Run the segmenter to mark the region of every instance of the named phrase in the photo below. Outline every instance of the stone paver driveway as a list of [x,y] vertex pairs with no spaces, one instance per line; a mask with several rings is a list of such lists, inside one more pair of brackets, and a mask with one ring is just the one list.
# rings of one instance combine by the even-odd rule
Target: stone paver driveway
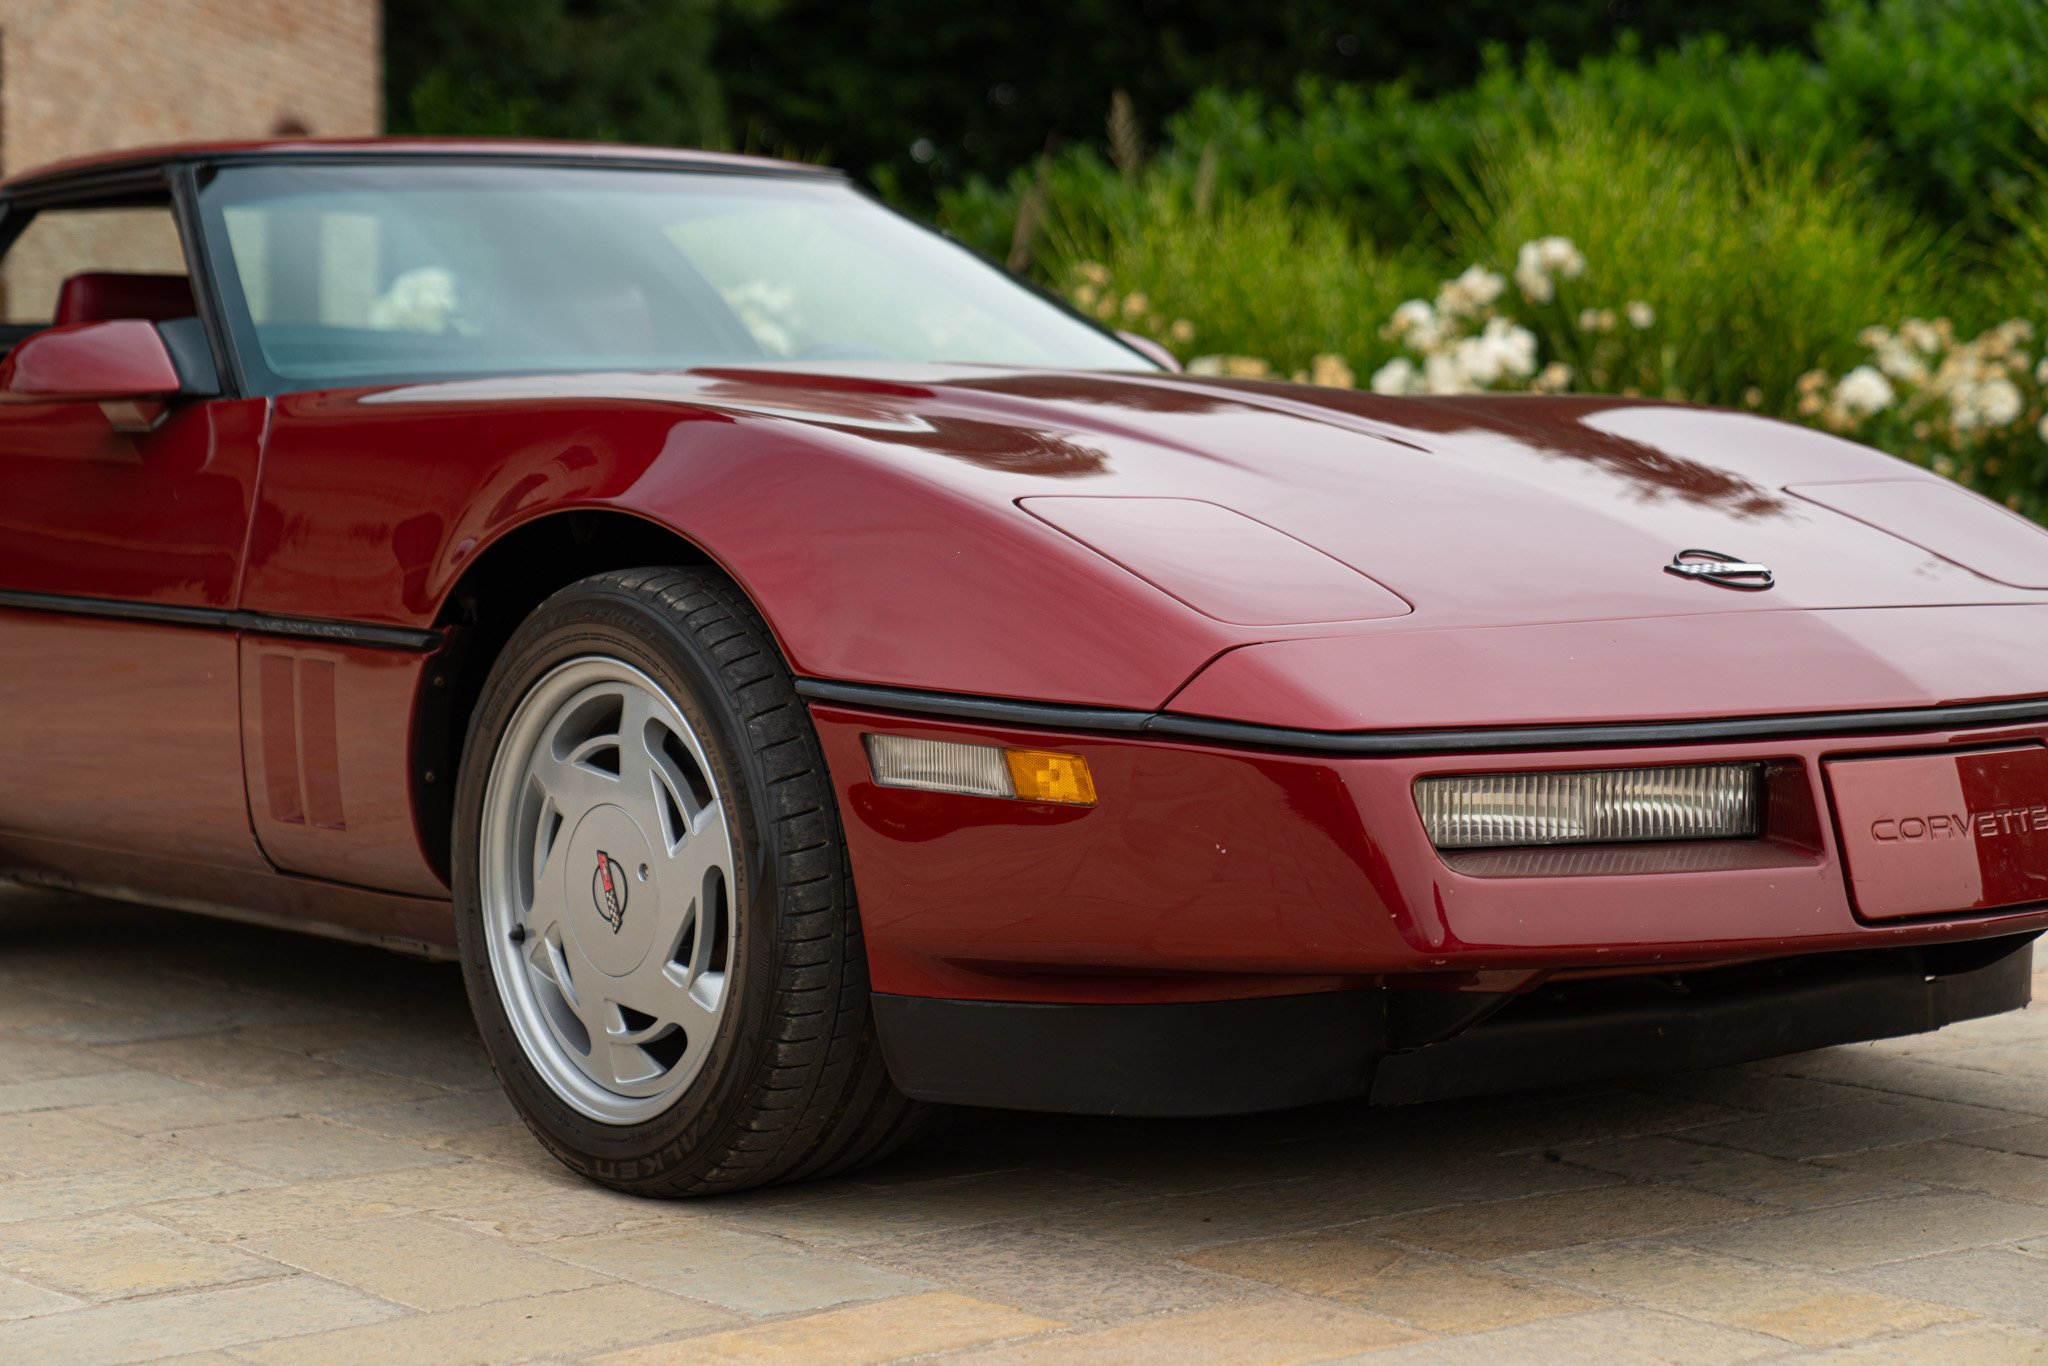
[[1669,1360],[2048,1361],[2048,1010],[1967,1025],[1930,1038],[1836,1050],[1692,1076],[1395,1111],[1346,1106],[1228,1121],[1139,1123],[962,1111],[942,1114],[912,1150],[859,1178],[698,1203],[648,1203],[588,1186],[557,1167],[513,1120],[475,1044],[456,971],[351,946],[79,898],[0,890],[0,1361],[88,1363],[169,1357],[282,1363],[505,1360],[873,1362],[924,1355],[954,1361]]

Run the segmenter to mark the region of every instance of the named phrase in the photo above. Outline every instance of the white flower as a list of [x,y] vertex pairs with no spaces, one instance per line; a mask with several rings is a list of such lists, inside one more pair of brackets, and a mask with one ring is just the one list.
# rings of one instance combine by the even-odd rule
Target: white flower
[[1372,391],[1381,394],[1404,394],[1415,391],[1419,377],[1418,369],[1411,360],[1405,357],[1396,357],[1377,369],[1371,376],[1369,384]]
[[1502,369],[1514,378],[1526,378],[1535,373],[1537,341],[1533,332],[1504,318],[1489,320],[1481,338],[1492,347]]
[[1902,342],[1923,354],[1931,354],[1941,347],[1941,336],[1938,327],[1916,318],[1907,320],[1899,330],[1899,337]]
[[1264,359],[1240,355],[1214,354],[1195,358],[1185,365],[1186,373],[1203,376],[1259,379],[1269,376],[1272,368]]
[[1846,412],[1858,416],[1868,416],[1890,407],[1895,400],[1895,392],[1890,382],[1877,370],[1869,365],[1855,367],[1837,385],[1834,396],[1836,405]]
[[1626,307],[1626,314],[1631,325],[1640,330],[1647,329],[1654,325],[1656,318],[1655,310],[1646,301],[1635,300],[1628,303]]
[[1452,353],[1457,368],[1471,384],[1482,388],[1491,386],[1506,378],[1525,379],[1535,372],[1536,340],[1533,333],[1504,318],[1493,318],[1479,335],[1459,340]]
[[1538,265],[1528,262],[1518,264],[1514,276],[1518,288],[1527,301],[1537,304],[1546,304],[1554,298],[1555,288],[1548,274]]
[[1518,250],[1514,278],[1525,298],[1536,303],[1547,303],[1554,297],[1555,289],[1548,270],[1543,263],[1541,250],[1537,241],[1524,242]]
[[1559,361],[1554,361],[1544,366],[1535,379],[1532,387],[1540,392],[1549,393],[1563,392],[1569,388],[1574,374],[1571,366]]
[[1451,354],[1439,352],[1426,357],[1423,390],[1433,394],[1452,394],[1469,392],[1473,386],[1458,360]]
[[1341,356],[1334,354],[1321,354],[1312,358],[1309,378],[1312,383],[1326,387],[1355,388],[1355,373]]
[[1469,267],[1457,278],[1444,284],[1436,298],[1439,312],[1456,316],[1470,316],[1478,313],[1496,300],[1506,287],[1504,277],[1476,264]]
[[1568,238],[1553,235],[1539,239],[1533,244],[1539,264],[1548,271],[1568,279],[1580,277],[1586,267],[1586,259]]
[[1875,349],[1876,367],[1890,378],[1915,385],[1924,383],[1928,376],[1926,364],[1917,353],[1899,340],[1888,338]]
[[2010,380],[1999,378],[1980,386],[1975,395],[1975,404],[1986,425],[1993,427],[2003,427],[2009,425],[2023,415],[2024,399],[2019,389]]
[[1387,329],[1388,335],[1397,338],[1405,338],[1418,348],[1427,349],[1437,334],[1437,317],[1435,309],[1429,302],[1419,299],[1410,299],[1397,306],[1392,315]]
[[2044,356],[2035,369],[2035,377],[2037,384],[2048,387],[2048,356]]
[[1578,327],[1582,331],[1593,333],[1604,333],[1611,332],[1617,323],[1613,310],[1588,308],[1581,311],[1577,320]]
[[1518,250],[1514,279],[1525,298],[1534,303],[1548,303],[1555,295],[1554,277],[1575,278],[1585,272],[1586,259],[1569,239],[1552,235],[1526,242]]
[[1457,366],[1472,383],[1480,387],[1490,386],[1501,377],[1503,366],[1493,347],[1483,337],[1469,337],[1458,341],[1453,353]]
[[2048,443],[2048,415],[2044,415],[2039,424],[2037,429],[2043,441]]
[[1973,432],[1986,427],[2001,427],[2009,425],[2021,415],[2025,402],[2016,385],[2001,376],[1978,382],[1963,380],[1951,388],[1951,423],[1959,433]]

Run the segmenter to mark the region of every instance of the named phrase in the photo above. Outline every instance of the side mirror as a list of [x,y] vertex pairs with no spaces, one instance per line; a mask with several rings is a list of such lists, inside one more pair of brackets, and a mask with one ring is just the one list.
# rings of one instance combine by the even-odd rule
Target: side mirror
[[1176,356],[1160,342],[1144,335],[1119,329],[1116,336],[1127,345],[1174,373],[1182,372],[1183,366]]
[[184,387],[168,347],[154,324],[142,320],[124,319],[55,327],[34,333],[16,345],[0,363],[0,403],[98,402],[116,431],[136,434],[154,429]]

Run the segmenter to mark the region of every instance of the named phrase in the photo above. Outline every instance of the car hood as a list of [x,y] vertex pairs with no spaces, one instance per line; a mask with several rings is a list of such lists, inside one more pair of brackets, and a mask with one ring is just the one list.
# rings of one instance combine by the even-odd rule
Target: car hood
[[[1305,386],[1146,376],[877,367],[869,373],[745,370],[693,372],[695,397],[858,433],[888,458],[992,500],[1062,499],[1050,520],[1093,544],[1092,517],[1069,499],[1179,499],[1214,504],[1268,526],[1366,575],[1413,606],[1413,619],[1394,625],[1366,591],[1355,619],[1371,630],[1809,609],[2039,601],[2048,582],[2048,534],[1943,480],[1845,440],[1757,416],[1634,399],[1505,397],[1409,398]],[[1676,553],[1697,547],[1770,567],[1776,582],[1768,592],[1739,591],[1664,572]],[[1346,619],[1321,596],[1297,615],[1302,625]],[[1870,483],[1905,485],[1896,498],[1862,494]],[[1195,536],[1203,519],[1168,518]],[[1109,558],[1124,560],[1119,544],[1096,544]],[[1266,623],[1288,622],[1283,601]]]
[[[902,490],[894,531],[869,510],[830,537],[858,555],[859,606],[819,612],[815,635],[798,620],[810,607],[768,603],[797,662],[824,677],[1081,703],[1182,708],[1279,724],[1353,727],[1564,721],[1644,713],[1645,678],[1613,663],[1636,658],[1723,675],[1723,682],[1666,692],[1674,707],[1757,713],[1896,706],[2048,692],[2048,677],[2024,648],[1987,662],[1952,648],[1963,617],[1917,609],[1971,605],[1969,633],[2038,640],[2048,608],[2048,534],[1945,480],[1835,436],[1753,415],[1628,398],[1501,396],[1429,398],[1163,374],[1078,373],[866,364],[502,379],[407,387],[364,400],[677,405],[732,419],[736,439],[771,426],[833,455],[830,498],[873,504],[842,471],[867,470],[865,487]],[[1770,568],[1774,586],[1751,592],[1666,572],[1676,554],[1702,548]],[[1446,690],[1429,676],[1469,671],[1480,660],[1487,678]],[[948,605],[981,602],[980,612],[930,612],[935,572]],[[1535,670],[1545,679],[1540,696],[1499,683]],[[1944,654],[1941,668],[1903,667],[1914,653]],[[1383,664],[1417,675],[1397,684],[1373,676]],[[900,626],[915,619],[927,640],[913,648]],[[1810,643],[1828,665],[1801,674]]]

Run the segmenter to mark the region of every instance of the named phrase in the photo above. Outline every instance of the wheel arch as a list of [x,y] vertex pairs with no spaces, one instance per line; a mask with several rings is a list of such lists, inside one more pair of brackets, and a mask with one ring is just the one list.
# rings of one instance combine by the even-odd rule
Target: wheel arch
[[554,510],[505,531],[476,555],[445,594],[436,621],[451,641],[423,676],[411,728],[411,762],[419,840],[432,868],[444,881],[449,877],[456,777],[469,726],[492,667],[518,625],[552,594],[591,575],[644,566],[704,566],[718,571],[761,613],[760,603],[741,581],[702,545],[670,527],[643,515],[609,507]]

